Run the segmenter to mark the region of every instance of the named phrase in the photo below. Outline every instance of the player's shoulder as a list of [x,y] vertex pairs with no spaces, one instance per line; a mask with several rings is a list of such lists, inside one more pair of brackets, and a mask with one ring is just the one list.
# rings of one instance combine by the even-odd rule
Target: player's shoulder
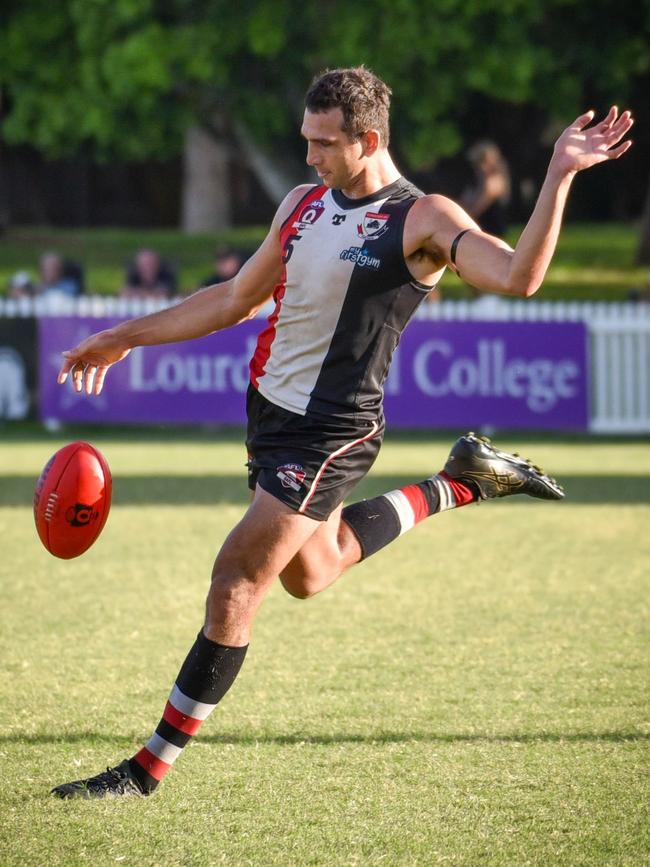
[[291,214],[300,203],[305,198],[318,188],[318,184],[300,184],[288,192],[278,208],[276,215],[275,222],[282,224]]
[[451,220],[457,220],[461,217],[467,219],[467,216],[461,206],[453,200],[441,194],[431,193],[420,197],[414,202],[409,215],[410,219],[418,223],[434,224],[445,223]]
[[454,211],[460,207],[457,203],[448,197],[437,193],[425,194],[418,198],[413,207],[416,207],[424,213],[430,213],[434,212],[443,213]]

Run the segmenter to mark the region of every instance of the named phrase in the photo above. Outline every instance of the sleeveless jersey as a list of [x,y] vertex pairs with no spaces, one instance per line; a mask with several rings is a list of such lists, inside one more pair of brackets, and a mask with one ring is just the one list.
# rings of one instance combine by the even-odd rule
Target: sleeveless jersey
[[407,267],[403,256],[403,231],[406,214],[422,192],[403,178],[363,199],[350,199],[340,191],[318,186],[307,192],[281,227],[280,239],[283,267],[282,280],[274,289],[275,308],[260,336],[251,363],[251,383],[268,401],[301,416],[312,413],[351,419],[375,419],[381,410],[384,381],[401,333],[422,300],[432,288],[414,280]]

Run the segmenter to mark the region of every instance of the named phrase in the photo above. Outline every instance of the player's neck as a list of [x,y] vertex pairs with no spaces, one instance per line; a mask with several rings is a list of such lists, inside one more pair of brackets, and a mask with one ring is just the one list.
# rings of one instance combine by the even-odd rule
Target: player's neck
[[372,194],[398,180],[402,176],[395,165],[387,150],[376,154],[376,158],[369,160],[363,170],[351,180],[349,184],[341,190],[345,196],[352,199],[363,198]]

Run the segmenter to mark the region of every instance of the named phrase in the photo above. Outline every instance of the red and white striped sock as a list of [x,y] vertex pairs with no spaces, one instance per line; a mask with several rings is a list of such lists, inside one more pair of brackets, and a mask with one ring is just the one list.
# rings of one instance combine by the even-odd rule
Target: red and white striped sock
[[243,663],[247,647],[228,647],[211,641],[205,637],[201,631],[182,667],[168,700],[162,718],[148,742],[130,760],[132,771],[146,792],[151,793],[168,772],[188,742],[197,732],[233,683]]
[[479,499],[478,491],[459,481],[451,479],[444,471],[419,483],[408,485],[371,499],[352,504],[343,509],[342,518],[351,528],[355,534],[362,550],[362,559],[366,559],[426,518],[433,514],[466,505]]

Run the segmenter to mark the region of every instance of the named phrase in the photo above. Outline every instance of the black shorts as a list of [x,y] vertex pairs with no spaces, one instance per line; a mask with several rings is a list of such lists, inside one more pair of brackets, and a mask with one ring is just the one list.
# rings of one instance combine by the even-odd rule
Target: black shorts
[[323,522],[367,473],[379,453],[384,431],[383,414],[374,421],[353,421],[310,414],[303,416],[284,409],[268,401],[253,386],[249,386],[247,398],[248,427],[246,444],[248,451],[249,486],[253,491],[257,485],[296,511]]

